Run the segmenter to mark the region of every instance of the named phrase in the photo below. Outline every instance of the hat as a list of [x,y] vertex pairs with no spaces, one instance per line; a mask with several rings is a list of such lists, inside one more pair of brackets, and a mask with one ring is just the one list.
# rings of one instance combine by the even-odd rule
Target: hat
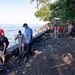
[[22,27],[28,26],[27,23],[24,23]]

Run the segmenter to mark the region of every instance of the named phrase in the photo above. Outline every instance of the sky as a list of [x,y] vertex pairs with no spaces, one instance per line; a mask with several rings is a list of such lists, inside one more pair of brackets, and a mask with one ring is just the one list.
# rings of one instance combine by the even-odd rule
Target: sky
[[[30,3],[30,0],[0,0],[0,24],[19,24],[28,23],[32,24],[41,23],[45,23],[43,21],[39,21],[39,19],[34,16],[34,12],[37,10],[36,7],[35,1],[34,3]],[[53,0],[53,1],[54,1],[55,0]]]

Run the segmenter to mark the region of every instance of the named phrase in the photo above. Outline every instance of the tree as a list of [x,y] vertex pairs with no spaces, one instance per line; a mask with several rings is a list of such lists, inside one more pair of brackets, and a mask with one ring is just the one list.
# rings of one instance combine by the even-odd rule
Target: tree
[[37,9],[41,4],[43,6],[49,2],[51,0],[31,0],[31,3],[35,1],[36,1]]
[[31,0],[32,2],[36,1],[37,5],[38,8],[41,4],[41,7],[35,12],[35,16],[41,20],[42,20],[46,21],[52,19],[50,18],[58,17],[62,20],[60,21],[66,22],[68,20],[72,20],[74,23],[75,19],[75,0],[57,0],[53,3],[50,3],[51,0]]
[[75,10],[75,0],[58,0],[58,1],[52,4],[51,3],[50,10],[52,10],[52,15],[57,16],[55,17],[60,17],[63,22],[64,20],[64,22],[69,19],[69,20],[73,19],[74,21],[75,17],[75,14],[74,16]]
[[49,8],[50,4],[51,3],[48,3],[42,7],[35,12],[35,16],[41,20],[45,21],[49,21],[51,17],[51,12]]

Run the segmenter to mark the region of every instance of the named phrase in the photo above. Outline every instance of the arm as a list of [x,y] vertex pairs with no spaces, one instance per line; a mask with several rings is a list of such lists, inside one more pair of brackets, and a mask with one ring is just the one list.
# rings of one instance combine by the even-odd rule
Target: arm
[[24,33],[23,35],[22,33],[22,41],[24,44],[25,37]]
[[32,38],[32,30],[30,30],[29,33],[29,37],[28,44],[29,44]]
[[29,36],[28,44],[29,44],[32,37],[32,35]]
[[18,34],[15,38],[16,41],[18,38]]
[[3,55],[4,55],[6,48],[6,43],[4,41],[3,45],[4,45],[3,51]]

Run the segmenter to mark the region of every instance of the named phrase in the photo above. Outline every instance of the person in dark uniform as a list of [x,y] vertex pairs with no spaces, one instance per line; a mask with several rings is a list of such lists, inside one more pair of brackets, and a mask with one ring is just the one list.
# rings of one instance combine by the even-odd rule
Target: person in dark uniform
[[0,46],[1,50],[0,49],[1,53],[0,54],[1,54],[3,65],[5,62],[5,58],[6,48],[8,47],[9,43],[8,38],[4,36],[0,36],[0,44],[1,42]]

